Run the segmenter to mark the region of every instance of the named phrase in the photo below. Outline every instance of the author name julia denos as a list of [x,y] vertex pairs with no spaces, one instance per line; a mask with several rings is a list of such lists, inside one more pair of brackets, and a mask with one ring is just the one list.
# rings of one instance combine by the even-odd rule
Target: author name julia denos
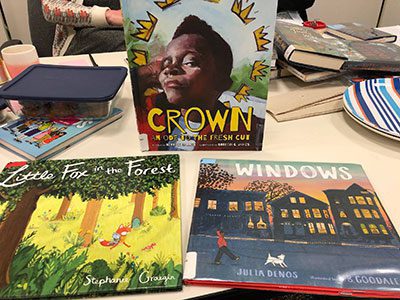
[[[105,284],[110,284],[129,283],[131,279],[132,278],[114,278],[106,276],[105,278],[97,278],[93,276],[89,275],[88,274],[85,278],[85,282],[83,284],[84,286],[93,285],[100,287]],[[161,276],[149,276],[148,271],[143,271],[139,276],[139,282],[143,284],[155,281],[163,281],[165,286],[166,284],[167,286],[169,280],[175,280],[175,276],[171,275]]]

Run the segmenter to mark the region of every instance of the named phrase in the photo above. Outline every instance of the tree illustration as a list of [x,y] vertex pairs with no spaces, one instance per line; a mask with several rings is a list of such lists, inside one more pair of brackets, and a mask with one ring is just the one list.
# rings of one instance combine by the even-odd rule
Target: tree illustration
[[8,201],[8,211],[6,215],[0,223],[0,288],[4,287],[10,283],[9,270],[13,257],[22,238],[40,197],[45,194],[61,197],[60,193],[67,194],[75,190],[77,181],[72,181],[67,184],[60,179],[62,177],[57,177],[51,180],[33,180],[20,184],[15,180],[17,173],[15,173],[14,178],[7,180],[13,173],[21,169],[24,173],[37,174],[44,174],[44,170],[51,174],[55,174],[60,173],[67,161],[55,161],[50,166],[42,162],[34,162],[29,165],[11,167],[7,168],[0,173],[0,192],[4,197],[1,201]]
[[152,209],[154,209],[158,206],[159,196],[159,191],[157,191],[159,190],[155,191],[152,202]]
[[[109,158],[78,160],[38,161],[32,162],[26,165],[10,166],[0,173],[0,204],[7,202],[6,212],[0,221],[0,288],[7,286],[10,282],[9,271],[12,259],[29,223],[32,215],[36,208],[39,198],[44,195],[60,198],[66,195],[79,195],[81,200],[87,203],[85,213],[81,222],[80,235],[84,240],[83,245],[85,247],[91,244],[103,200],[108,199],[117,199],[121,196],[127,196],[134,191],[140,193],[149,193],[153,195],[155,190],[179,180],[179,156],[168,156],[152,157],[148,159],[134,157],[124,158]],[[141,174],[128,173],[128,167],[131,161],[140,161]],[[170,173],[157,173],[156,170],[160,170],[170,163]],[[136,199],[135,208],[138,214],[143,214],[143,205],[139,206]],[[147,169],[149,175],[142,174]]]
[[266,194],[266,201],[268,202],[282,197],[291,193],[295,191],[295,189],[290,185],[286,183],[282,183],[272,180],[258,180],[250,182],[249,182],[245,188],[245,190],[250,191],[254,191],[265,192]]
[[234,181],[235,177],[227,171],[222,169],[218,164],[201,164],[200,167],[198,184],[198,188],[203,189],[226,190],[230,185]]
[[163,187],[167,186],[170,184],[172,185],[171,192],[171,207],[170,218],[178,218],[178,211],[177,207],[178,199],[178,189],[177,191],[179,176],[179,156],[175,155],[169,156],[155,156],[148,160],[141,162],[141,169],[161,168],[168,165],[175,171],[163,176],[140,176],[137,178],[137,182],[132,185],[125,186],[126,192],[128,193],[132,192],[136,194],[135,199],[135,206],[132,218],[132,222],[137,219],[139,220],[141,225],[143,222],[143,216],[144,204],[147,193],[154,197],[157,191]]
[[64,196],[63,199],[62,203],[56,216],[54,220],[56,221],[63,220],[67,213],[70,206],[73,194],[71,192],[71,194]]

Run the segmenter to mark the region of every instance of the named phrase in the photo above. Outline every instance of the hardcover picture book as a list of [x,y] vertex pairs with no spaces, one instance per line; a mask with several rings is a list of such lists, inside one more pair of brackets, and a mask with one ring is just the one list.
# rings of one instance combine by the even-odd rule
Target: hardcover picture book
[[36,119],[21,117],[0,126],[0,145],[30,160],[34,160],[47,158],[53,155],[88,136],[122,117],[122,109],[114,108],[111,116],[105,119],[88,121],[76,119],[64,120]]
[[184,274],[184,283],[191,284],[287,291],[315,294],[400,298],[400,241],[397,233],[361,166],[356,164],[334,163],[202,159],[200,168]]
[[349,40],[354,40],[370,42],[378,42],[391,43],[396,41],[397,36],[380,30],[375,28],[371,28],[358,23],[341,23],[337,24],[328,25],[325,32],[333,36],[344,39]]
[[347,41],[342,39],[332,38],[325,38],[318,32],[310,28],[281,21],[278,21],[276,25],[275,43],[278,53],[290,63],[294,63],[313,68],[331,70],[337,71],[342,70],[362,70],[375,71],[400,72],[400,47],[394,44],[382,43],[376,43],[361,41]]
[[179,158],[176,154],[159,156],[37,161],[31,162],[12,162],[6,165],[0,174],[0,299],[74,297],[79,297],[173,290],[179,290],[182,286],[182,272],[179,176]]
[[277,4],[276,0],[264,1],[258,0],[244,1],[240,0],[212,1],[207,0],[137,1],[121,0],[125,33],[138,128],[140,135],[141,147],[142,151],[173,150],[261,150],[262,146],[269,78]]
[[323,70],[318,70],[306,68],[301,66],[297,66],[292,64],[288,64],[286,61],[282,60],[278,60],[277,63],[280,67],[286,69],[292,74],[301,80],[305,82],[312,82],[321,81],[341,76],[343,72],[338,72]]

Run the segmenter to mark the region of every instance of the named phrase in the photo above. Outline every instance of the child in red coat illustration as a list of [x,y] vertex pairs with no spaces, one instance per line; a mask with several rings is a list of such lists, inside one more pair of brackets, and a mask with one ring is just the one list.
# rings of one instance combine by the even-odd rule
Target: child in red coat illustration
[[220,261],[223,254],[225,254],[232,260],[239,260],[239,256],[234,255],[227,246],[227,243],[224,237],[224,232],[221,230],[217,230],[217,234],[218,238],[217,243],[219,249],[214,261],[215,264],[221,264],[221,261]]

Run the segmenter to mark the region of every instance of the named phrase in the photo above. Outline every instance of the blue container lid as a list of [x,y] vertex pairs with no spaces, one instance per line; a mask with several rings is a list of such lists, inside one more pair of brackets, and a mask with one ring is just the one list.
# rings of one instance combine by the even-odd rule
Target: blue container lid
[[0,97],[4,99],[50,101],[56,102],[61,101],[86,102],[104,102],[113,99],[119,90],[127,75],[127,70],[123,67],[105,67],[71,66],[65,66],[38,64],[31,66],[9,82],[4,85],[0,88]]

